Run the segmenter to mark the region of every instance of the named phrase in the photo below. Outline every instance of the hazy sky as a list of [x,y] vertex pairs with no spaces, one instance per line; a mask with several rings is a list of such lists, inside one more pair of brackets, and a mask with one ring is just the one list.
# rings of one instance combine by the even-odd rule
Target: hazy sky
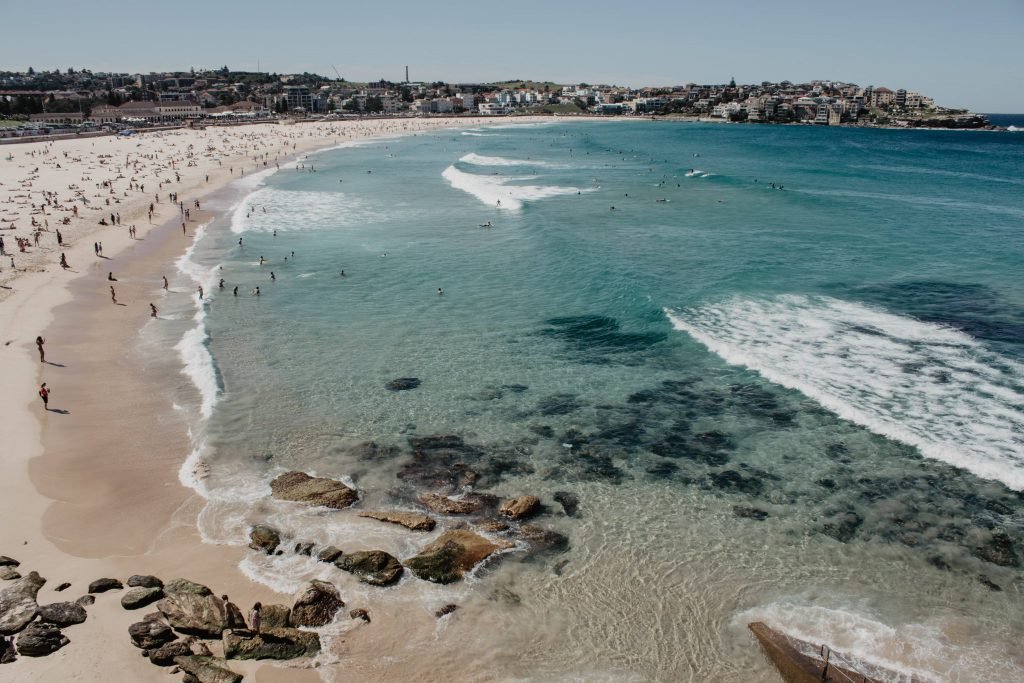
[[379,2],[228,0],[136,0],[50,0],[46,2],[6,2],[1,5],[0,69],[84,68],[130,72],[228,66],[233,69],[334,74],[333,65],[348,80],[403,79],[406,64],[413,80],[460,82],[520,79],[619,84],[632,86],[728,82],[830,79],[919,91],[946,105],[986,112],[1024,113],[1024,0],[975,0],[971,2],[943,2],[935,0],[545,0],[465,1],[384,0]]

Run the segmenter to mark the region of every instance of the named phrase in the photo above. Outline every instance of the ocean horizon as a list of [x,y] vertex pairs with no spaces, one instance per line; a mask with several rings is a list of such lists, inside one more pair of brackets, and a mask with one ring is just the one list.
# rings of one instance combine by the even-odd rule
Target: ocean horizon
[[[460,662],[473,676],[498,672],[515,680],[743,680],[766,665],[748,644],[746,624],[756,620],[907,676],[941,680],[1010,680],[1024,677],[1024,658],[1014,650],[1024,631],[1012,598],[1024,588],[1020,566],[1024,540],[1024,283],[1019,276],[1024,248],[1024,142],[1015,134],[637,121],[554,121],[538,124],[508,123],[348,143],[246,178],[210,207],[221,211],[178,262],[177,287],[204,286],[207,297],[160,307],[180,324],[146,327],[143,341],[178,350],[192,386],[177,387],[176,403],[192,415],[193,452],[182,469],[182,481],[207,498],[199,529],[208,542],[245,546],[252,523],[270,522],[289,539],[411,556],[423,539],[268,499],[270,479],[288,469],[341,479],[361,491],[363,505],[416,510],[418,495],[433,492],[540,496],[547,511],[536,523],[566,539],[540,549],[521,543],[458,584],[441,587],[408,575],[392,589],[371,588],[301,553],[247,556],[239,568],[254,581],[290,593],[310,578],[327,578],[380,611],[433,611],[446,603],[466,604],[477,622],[419,633],[389,650],[395,660]],[[451,479],[455,464],[472,469],[473,483]],[[415,378],[406,391],[388,389],[399,378]]]

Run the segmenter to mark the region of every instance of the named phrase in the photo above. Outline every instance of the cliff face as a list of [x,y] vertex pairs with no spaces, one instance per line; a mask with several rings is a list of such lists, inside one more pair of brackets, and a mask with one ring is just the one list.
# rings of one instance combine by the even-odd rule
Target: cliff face
[[991,125],[985,116],[976,114],[964,115],[935,117],[916,119],[908,119],[905,123],[906,127],[917,128],[974,129],[978,129],[988,127]]

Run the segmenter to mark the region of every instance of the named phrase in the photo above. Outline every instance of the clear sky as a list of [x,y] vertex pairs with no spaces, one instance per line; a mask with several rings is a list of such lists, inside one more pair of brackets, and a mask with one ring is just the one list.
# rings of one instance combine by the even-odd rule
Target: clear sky
[[345,79],[360,81],[381,78],[400,81],[408,64],[412,80],[459,82],[524,79],[617,84],[630,86],[736,82],[830,79],[921,91],[941,104],[986,112],[1024,113],[1024,0],[843,0],[507,0],[503,2],[455,0],[384,0],[377,2],[334,0],[167,0],[159,3],[152,0],[49,0],[45,2],[7,1],[0,4],[0,70],[88,68],[97,71],[143,72],[207,67],[286,72],[310,71],[333,77],[333,64]]

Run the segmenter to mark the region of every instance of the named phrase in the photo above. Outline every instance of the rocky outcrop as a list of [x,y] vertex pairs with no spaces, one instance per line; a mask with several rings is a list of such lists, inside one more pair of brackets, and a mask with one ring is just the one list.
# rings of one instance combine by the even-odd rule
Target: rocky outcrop
[[470,531],[459,529],[445,532],[415,556],[405,561],[405,566],[409,567],[415,575],[422,579],[443,584],[457,581],[477,564],[497,551],[511,547],[512,543],[504,541],[494,542]]
[[63,627],[83,623],[87,618],[87,613],[84,607],[73,602],[61,602],[40,606],[39,610],[39,614],[41,621],[52,623],[59,627]]
[[214,638],[218,638],[227,626],[227,617],[223,602],[206,587],[183,579],[177,579],[168,583],[164,589],[165,597],[157,602],[157,607],[174,629],[183,634]]
[[572,517],[576,516],[579,504],[579,500],[577,496],[571,492],[559,491],[554,493],[553,497],[555,501],[561,504],[566,515]]
[[536,553],[545,552],[565,552],[569,547],[569,538],[556,531],[535,525],[525,524],[518,529],[518,536],[529,543],[532,551]]
[[486,519],[476,523],[477,528],[488,533],[498,533],[506,531],[511,528],[507,522],[495,519]]
[[61,632],[55,624],[38,622],[29,625],[18,635],[16,643],[18,654],[23,656],[38,657],[48,655],[71,642]]
[[250,540],[248,547],[255,550],[264,552],[269,555],[273,553],[281,543],[280,533],[277,530],[269,526],[261,524],[257,524],[251,529],[249,534]]
[[163,597],[164,593],[162,588],[154,587],[135,587],[128,590],[121,598],[121,604],[124,609],[130,610],[139,609],[153,603]]
[[342,550],[337,548],[334,546],[327,546],[319,551],[317,555],[317,559],[323,562],[333,562],[342,554]]
[[112,578],[101,578],[90,583],[88,589],[88,593],[93,594],[102,593],[111,590],[119,590],[123,588],[123,584],[120,580]]
[[400,525],[415,531],[432,531],[436,525],[436,521],[431,517],[418,513],[389,511],[372,511],[359,513],[360,517],[368,518]]
[[133,575],[127,580],[126,585],[130,587],[157,588],[163,588],[164,584],[158,577],[150,575]]
[[243,680],[242,676],[230,670],[224,661],[213,657],[182,656],[174,658],[174,663],[183,671],[190,675],[199,683],[239,683]]
[[321,626],[330,623],[334,616],[344,605],[336,587],[328,582],[317,580],[311,580],[295,600],[291,610],[290,623],[294,626]]
[[148,656],[151,662],[158,666],[170,666],[174,664],[175,658],[183,656],[193,656],[208,657],[213,654],[204,643],[190,637],[185,639],[170,642],[148,652]]
[[454,515],[459,514],[471,514],[476,512],[480,509],[481,505],[480,501],[475,499],[467,500],[455,500],[446,496],[434,493],[427,493],[419,497],[420,502],[433,512],[440,514]]
[[337,480],[316,477],[312,477],[302,472],[287,472],[274,479],[271,483],[272,497],[281,500],[301,502],[336,509],[344,509],[358,501],[358,493]]
[[359,551],[343,555],[336,559],[334,563],[338,568],[356,575],[360,581],[371,585],[382,586],[390,584],[397,580],[403,572],[402,564],[393,556],[383,551],[377,550]]
[[411,390],[417,388],[421,383],[418,378],[410,377],[406,377],[402,378],[397,378],[388,382],[385,386],[390,391],[396,392],[399,391]]
[[286,660],[314,656],[320,651],[320,641],[317,633],[290,628],[265,628],[259,634],[225,632],[223,639],[225,657],[229,659],[251,660],[264,659]]
[[263,606],[261,617],[262,629],[283,628],[287,628],[292,626],[291,619],[291,608],[285,605],[277,604],[273,604]]
[[142,621],[134,623],[128,629],[132,644],[141,649],[150,650],[160,647],[166,643],[175,640],[176,636],[170,626],[161,619],[161,615],[154,613],[146,616]]
[[499,512],[501,515],[513,520],[520,520],[531,516],[537,513],[540,509],[540,500],[535,496],[528,495],[518,497],[505,501],[500,507]]
[[18,632],[34,619],[38,611],[38,606],[36,599],[39,589],[44,585],[45,581],[38,573],[32,572],[25,577],[15,580],[0,591],[0,635],[11,635]]

